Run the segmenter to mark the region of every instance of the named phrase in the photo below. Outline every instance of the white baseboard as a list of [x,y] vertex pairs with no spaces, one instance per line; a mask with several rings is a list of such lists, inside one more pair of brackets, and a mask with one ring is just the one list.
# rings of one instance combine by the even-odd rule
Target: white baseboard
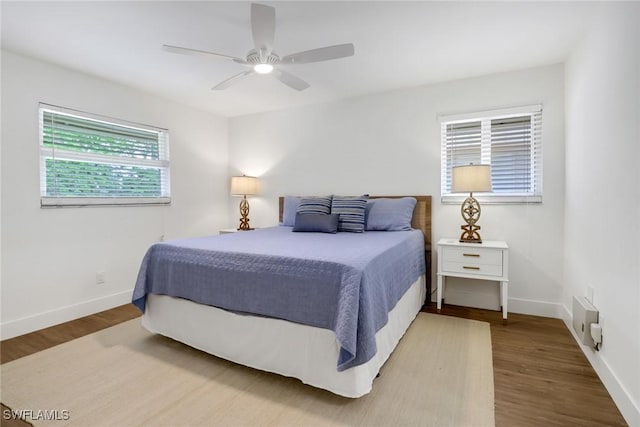
[[122,305],[130,302],[132,293],[129,289],[128,291],[118,293],[72,305],[3,323],[0,326],[0,336],[2,340],[11,338],[55,325]]
[[516,298],[508,298],[508,312],[553,318],[561,319],[563,316],[563,308],[562,304],[535,300]]
[[594,369],[620,411],[625,420],[629,426],[640,426],[640,407],[633,400],[630,394],[626,389],[612,370],[606,360],[602,357],[600,353],[589,347],[581,344],[579,339],[572,326],[572,313],[570,309],[563,305],[562,318],[565,324]]
[[[513,313],[524,314],[561,319],[563,316],[563,308],[562,304],[517,298],[508,298],[508,312]],[[498,296],[494,295],[456,290],[447,290],[445,302],[451,304],[493,310],[499,310]],[[432,293],[431,302],[437,301],[435,289]]]

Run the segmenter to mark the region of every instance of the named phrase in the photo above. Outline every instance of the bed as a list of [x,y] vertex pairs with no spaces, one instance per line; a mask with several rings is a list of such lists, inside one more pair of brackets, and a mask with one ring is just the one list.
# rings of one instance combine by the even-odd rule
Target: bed
[[[299,379],[304,383],[347,397],[356,398],[370,392],[375,377],[423,305],[430,288],[431,196],[411,196],[417,200],[411,220],[412,231],[322,234],[318,233],[293,233],[290,227],[281,226],[205,238],[179,240],[153,245],[143,260],[133,296],[134,303],[143,311],[142,324],[147,329],[222,358],[247,366]],[[280,222],[283,218],[284,198],[280,198]],[[216,277],[216,285],[211,287],[211,277]]]

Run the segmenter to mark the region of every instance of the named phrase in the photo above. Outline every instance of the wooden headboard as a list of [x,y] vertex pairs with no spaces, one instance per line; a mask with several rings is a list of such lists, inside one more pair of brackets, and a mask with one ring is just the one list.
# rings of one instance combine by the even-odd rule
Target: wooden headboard
[[[425,245],[427,250],[431,250],[431,238],[432,224],[431,220],[432,204],[432,196],[426,196],[370,196],[369,199],[382,198],[391,198],[412,197],[416,199],[417,203],[413,213],[412,222],[412,228],[419,229],[423,232],[425,239]],[[284,202],[284,197],[280,196],[279,199],[279,222],[282,222],[283,218]]]

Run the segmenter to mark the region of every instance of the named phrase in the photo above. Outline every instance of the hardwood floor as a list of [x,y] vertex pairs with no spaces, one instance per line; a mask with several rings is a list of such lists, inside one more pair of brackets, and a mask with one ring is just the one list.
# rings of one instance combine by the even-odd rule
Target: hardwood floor
[[133,304],[129,304],[54,326],[0,342],[0,363],[6,363],[19,358],[92,333],[140,316],[140,312]]
[[[489,322],[491,330],[494,373],[496,426],[627,426],[625,421],[610,396],[562,320],[549,318],[509,313],[507,324],[503,323],[501,312],[448,305],[444,305],[441,314]],[[436,313],[435,303],[427,307],[424,311]]]
[[[500,312],[445,305],[440,314],[490,322],[491,328],[494,370],[496,426],[500,427],[523,426],[626,426],[625,422],[611,398],[568,330],[561,320],[510,313],[508,323],[504,325]],[[42,330],[0,342],[0,363],[4,363],[97,331],[139,316],[139,311],[130,304]],[[434,303],[423,310],[427,312],[436,312]],[[28,424],[8,424],[3,418],[1,426],[15,426]]]

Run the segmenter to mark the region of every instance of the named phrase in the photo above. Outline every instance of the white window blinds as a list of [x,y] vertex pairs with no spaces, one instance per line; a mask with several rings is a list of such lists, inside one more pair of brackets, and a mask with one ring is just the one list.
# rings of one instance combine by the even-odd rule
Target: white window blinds
[[503,203],[542,202],[542,110],[540,105],[454,116],[441,116],[441,190],[443,202],[456,202],[465,195],[451,194],[451,169],[455,166],[473,164],[490,164],[493,192],[475,195],[482,201]]
[[169,143],[167,130],[144,125],[140,125],[47,105],[40,104],[40,181],[42,206],[58,206],[166,204],[170,203]]

